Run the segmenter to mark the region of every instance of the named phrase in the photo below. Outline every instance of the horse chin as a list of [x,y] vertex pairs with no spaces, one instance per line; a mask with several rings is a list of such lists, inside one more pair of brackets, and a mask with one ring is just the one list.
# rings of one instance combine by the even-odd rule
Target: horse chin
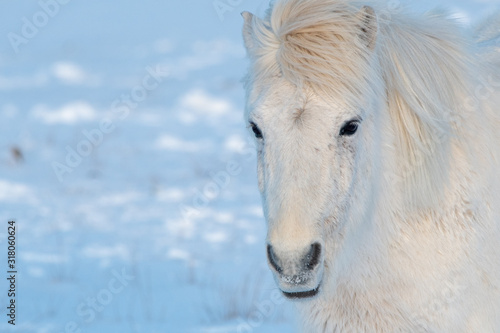
[[309,300],[315,298],[318,294],[319,293],[321,284],[314,289],[309,291],[299,292],[288,292],[282,291],[282,292],[286,298],[297,301],[300,300]]

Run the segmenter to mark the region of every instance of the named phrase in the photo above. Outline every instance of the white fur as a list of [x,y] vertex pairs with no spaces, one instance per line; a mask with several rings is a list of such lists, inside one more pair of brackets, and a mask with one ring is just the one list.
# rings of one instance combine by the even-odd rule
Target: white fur
[[[323,244],[324,254],[309,287],[322,283],[317,297],[298,302],[304,332],[500,332],[500,51],[500,19],[497,15],[478,28],[474,36],[470,36],[442,14],[432,13],[417,16],[385,8],[384,4],[368,3],[376,12],[355,1],[329,0],[276,0],[264,20],[245,13],[244,39],[252,63],[247,80],[246,118],[260,127],[264,136],[258,143],[258,175],[265,213],[269,228],[268,240],[280,255],[295,261],[303,249],[314,242]],[[343,123],[355,117],[363,118],[358,132],[352,137],[338,136]]]

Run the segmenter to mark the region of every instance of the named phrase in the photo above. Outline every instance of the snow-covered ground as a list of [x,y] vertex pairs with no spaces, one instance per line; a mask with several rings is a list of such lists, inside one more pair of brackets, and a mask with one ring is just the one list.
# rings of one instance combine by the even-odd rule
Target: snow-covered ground
[[[7,220],[17,220],[17,278],[16,327],[7,324],[6,310],[0,310],[0,332],[293,332],[294,308],[282,299],[266,266],[264,247],[265,228],[255,178],[255,155],[242,118],[244,94],[240,82],[246,67],[245,53],[240,38],[242,20],[238,13],[245,10],[261,13],[267,8],[267,1],[192,0],[92,1],[60,0],[24,1],[6,0],[0,13],[0,261],[0,276],[7,276]],[[500,7],[500,0],[452,0],[438,3],[450,8],[466,25]],[[0,281],[0,309],[5,309],[9,301],[7,280]],[[418,1],[418,8],[432,8],[436,1]]]

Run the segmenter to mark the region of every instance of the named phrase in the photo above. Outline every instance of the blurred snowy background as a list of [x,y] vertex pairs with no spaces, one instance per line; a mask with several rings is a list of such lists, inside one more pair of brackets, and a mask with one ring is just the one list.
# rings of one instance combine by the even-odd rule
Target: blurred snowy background
[[[18,289],[16,326],[7,325],[6,310],[1,310],[0,332],[293,332],[294,309],[281,298],[267,269],[264,248],[265,227],[255,178],[255,161],[252,144],[242,119],[244,94],[241,83],[247,64],[240,36],[242,21],[239,12],[246,10],[262,14],[267,7],[267,0],[147,0],[99,1],[55,0],[27,1],[3,0],[0,15],[0,262],[0,277],[7,272],[7,220],[16,219],[18,228]],[[499,8],[500,0],[414,1],[413,7],[420,9],[440,5],[451,10],[466,26]],[[0,309],[7,306],[7,281],[0,282]],[[391,0],[387,6],[393,6],[399,2]]]

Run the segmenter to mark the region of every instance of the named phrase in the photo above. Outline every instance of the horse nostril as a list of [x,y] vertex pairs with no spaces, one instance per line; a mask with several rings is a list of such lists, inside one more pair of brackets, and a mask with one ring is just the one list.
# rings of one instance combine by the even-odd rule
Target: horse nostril
[[321,246],[319,243],[315,243],[311,245],[311,248],[309,252],[306,256],[304,261],[304,265],[306,270],[313,270],[319,263],[321,255]]
[[267,247],[267,251],[268,259],[270,264],[278,273],[282,273],[282,269],[279,265],[278,262],[279,261],[273,250],[271,245],[268,245]]

